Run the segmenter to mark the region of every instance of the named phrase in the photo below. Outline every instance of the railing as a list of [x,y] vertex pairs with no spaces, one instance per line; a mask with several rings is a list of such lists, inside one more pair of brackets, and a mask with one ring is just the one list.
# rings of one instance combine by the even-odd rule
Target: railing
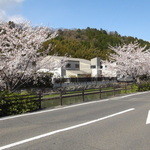
[[[99,86],[98,88],[94,88],[88,89],[81,88],[77,90],[70,90],[68,91],[61,89],[57,92],[49,93],[45,94],[39,93],[35,95],[34,94],[26,95],[7,96],[5,96],[1,97],[1,104],[0,111],[1,115],[0,116],[3,116],[7,113],[5,112],[11,109],[12,111],[13,112],[17,111],[22,108],[23,110],[27,109],[27,111],[23,111],[24,112],[33,111],[41,109],[43,109],[43,103],[45,103],[47,101],[54,101],[55,103],[56,99],[58,103],[54,106],[59,105],[63,105],[67,104],[63,102],[65,102],[65,98],[69,98],[80,97],[80,98],[82,102],[86,102],[87,101],[85,97],[85,96],[90,95],[97,94],[99,95],[99,99],[102,99],[102,95],[104,94],[111,93],[110,96],[114,96],[118,94],[116,93],[123,91],[123,93],[127,93],[128,91],[133,89],[133,84],[129,83],[131,84],[123,83],[125,84],[115,84],[112,86]],[[21,113],[23,112],[21,111],[17,113]],[[12,113],[14,114],[16,113]],[[13,110],[14,108],[14,111]]]
[[[74,91],[73,89],[72,91],[70,90],[71,91],[60,90],[59,94],[60,95],[52,98],[42,99],[42,101],[46,100],[57,99],[55,98],[60,99],[60,104],[63,105],[63,100],[64,98],[73,97],[82,96],[82,101],[84,102],[86,101],[84,97],[86,96],[84,95],[99,94],[99,99],[103,98],[102,97],[103,92],[104,93],[108,93],[112,92],[114,97],[116,94],[116,92],[124,90],[124,93],[127,93],[128,90],[132,90],[133,89],[132,85],[134,84],[123,84],[121,85],[116,85],[108,87],[100,86],[98,87],[100,88],[96,88],[86,89],[82,88],[78,90]],[[47,95],[46,93],[45,96]],[[55,92],[54,94],[56,94]]]
[[117,78],[115,77],[72,77],[68,78],[55,78],[53,79],[55,83],[62,83],[66,82],[73,83],[77,83],[80,82],[78,83],[85,82],[91,82],[96,81],[94,82],[101,81],[117,81]]

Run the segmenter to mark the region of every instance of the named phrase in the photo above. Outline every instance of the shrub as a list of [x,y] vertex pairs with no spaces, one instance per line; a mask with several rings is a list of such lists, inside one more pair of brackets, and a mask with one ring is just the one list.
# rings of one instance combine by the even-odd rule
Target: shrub
[[16,93],[9,94],[6,92],[1,92],[0,97],[0,116],[4,116],[11,115],[19,114],[32,111],[39,109],[39,104],[40,104],[38,100],[36,100],[38,99],[34,97],[37,95],[30,95],[28,94],[24,95]]
[[56,83],[63,83],[67,81],[67,79],[65,78],[55,78],[54,81]]
[[143,92],[141,91],[146,91],[150,90],[150,82],[146,81],[144,81],[138,84],[138,91]]
[[[19,85],[20,89],[23,88],[32,88],[30,87],[35,88],[44,88],[42,87],[47,88],[52,88],[53,87],[52,82],[52,75],[54,74],[50,73],[44,73],[46,74],[42,73],[36,78],[36,79],[35,81],[33,77],[30,77],[30,80],[26,81],[20,81],[23,83],[20,87]],[[19,84],[21,84],[20,82]]]

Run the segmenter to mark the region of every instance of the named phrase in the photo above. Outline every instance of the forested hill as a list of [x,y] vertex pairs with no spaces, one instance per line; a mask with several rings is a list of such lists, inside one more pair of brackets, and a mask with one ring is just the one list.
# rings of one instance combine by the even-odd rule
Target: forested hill
[[115,46],[124,43],[128,43],[132,42],[137,41],[141,44],[141,46],[147,45],[148,49],[150,47],[150,43],[145,41],[141,39],[139,39],[129,36],[122,36],[115,31],[116,32],[109,32],[102,29],[98,30],[98,29],[89,28],[89,27],[85,29],[81,29],[67,30],[69,29],[59,30],[58,32],[58,36],[50,41],[45,42],[43,50],[45,49],[46,50],[48,46],[49,42],[50,44],[51,42],[53,49],[50,53],[49,51],[50,56],[52,54],[64,55],[66,54],[69,56],[77,58],[81,58],[90,59],[98,56],[105,60],[109,58],[109,54],[112,52],[109,48],[109,45]]

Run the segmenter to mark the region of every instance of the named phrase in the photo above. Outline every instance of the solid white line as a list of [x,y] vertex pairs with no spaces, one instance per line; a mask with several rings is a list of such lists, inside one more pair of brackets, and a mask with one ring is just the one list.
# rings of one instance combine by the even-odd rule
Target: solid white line
[[146,124],[150,124],[150,110],[149,110],[147,118]]
[[122,96],[119,98],[124,98],[132,96],[139,95],[143,94],[150,93],[150,91],[145,91],[147,92],[140,92],[132,94]]
[[0,147],[0,150],[8,149],[9,148],[22,144],[30,142],[36,140],[49,136],[62,132],[70,130],[81,127],[86,126],[90,124],[92,124],[100,121],[103,120],[119,115],[124,113],[128,113],[127,112],[135,110],[135,108],[131,108],[114,114],[112,114],[108,116],[107,116],[94,120],[80,124],[72,126],[62,129],[57,130],[47,133],[37,136],[27,139],[17,142],[13,143]]
[[12,116],[1,118],[0,121],[4,121],[5,120],[17,118],[27,116],[39,114],[50,112],[57,111],[58,110],[62,110],[75,107],[85,105],[97,103],[109,101],[109,99],[103,99],[105,100],[100,100],[96,101],[88,102],[78,104],[67,106],[59,108],[52,109],[39,111],[37,112],[26,113],[24,114]]
[[86,102],[82,103],[69,106],[58,108],[46,110],[39,111],[37,112],[27,113],[19,115],[12,116],[1,118],[0,121],[9,120],[9,119],[13,119],[17,118],[22,117],[33,115],[45,113],[55,111],[62,110],[75,107],[80,106],[91,104],[105,102],[110,101],[115,98],[119,99],[120,97],[120,99],[133,96],[138,95],[149,93],[150,93],[150,91],[145,91],[147,92],[141,92],[127,95],[123,96],[115,97],[109,99],[99,100],[94,101],[90,102]]

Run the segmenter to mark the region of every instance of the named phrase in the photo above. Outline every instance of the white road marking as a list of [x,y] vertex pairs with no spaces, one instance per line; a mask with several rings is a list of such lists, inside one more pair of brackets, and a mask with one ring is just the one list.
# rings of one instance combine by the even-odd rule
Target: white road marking
[[124,98],[132,96],[139,95],[143,94],[150,93],[150,91],[145,91],[147,92],[140,92],[132,94],[121,96],[121,98]]
[[27,139],[13,143],[0,147],[0,150],[8,149],[9,148],[22,144],[30,142],[36,140],[49,136],[62,132],[70,130],[81,127],[86,126],[90,124],[92,124],[100,121],[103,120],[119,115],[125,113],[135,110],[135,108],[131,108],[114,114],[112,114],[108,116],[103,117],[98,119],[87,122],[72,126],[62,129],[57,130],[47,133],[37,136]]
[[27,113],[19,115],[12,116],[1,118],[0,121],[4,121],[5,120],[17,118],[27,116],[39,114],[50,112],[53,112],[54,111],[66,109],[75,107],[85,105],[97,103],[109,101],[109,99],[105,99],[103,100],[95,101],[82,103],[68,106],[63,107],[59,108],[52,109],[46,110],[42,111],[44,110],[41,111],[29,113]]
[[[97,100],[95,101],[82,103],[69,106],[59,108],[46,110],[42,111],[44,110],[41,111],[29,113],[27,113],[19,115],[12,116],[1,118],[0,121],[9,120],[9,119],[13,119],[17,118],[22,117],[33,115],[45,113],[55,111],[66,109],[75,107],[80,106],[91,104],[105,102],[110,101],[115,98],[109,98],[111,99]],[[133,96],[138,95],[145,94],[146,93],[150,93],[150,91],[145,91],[147,92],[141,92],[127,95],[123,96],[115,97],[116,99],[120,99]]]
[[149,110],[147,118],[146,124],[150,124],[150,110]]

